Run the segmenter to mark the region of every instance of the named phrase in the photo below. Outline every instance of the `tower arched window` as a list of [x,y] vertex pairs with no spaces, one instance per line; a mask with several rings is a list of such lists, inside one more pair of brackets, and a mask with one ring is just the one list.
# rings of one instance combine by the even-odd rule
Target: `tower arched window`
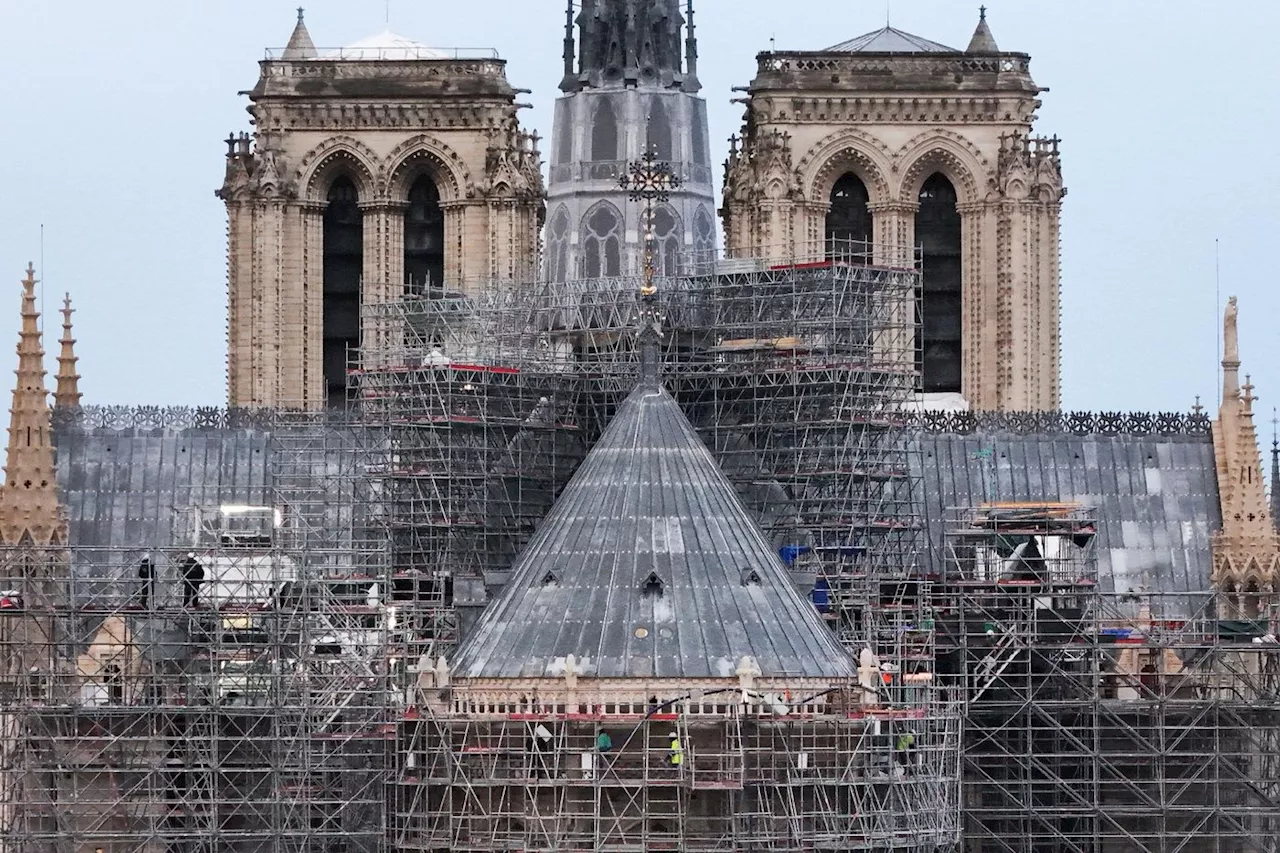
[[682,237],[680,223],[674,212],[668,207],[664,205],[654,209],[652,223],[655,247],[654,267],[658,275],[673,276],[678,275],[682,246]]
[[601,99],[596,110],[592,126],[591,143],[591,160],[596,162],[605,161],[613,161],[618,159],[618,125],[616,115],[611,101],[607,97]]
[[835,182],[830,195],[830,206],[826,217],[825,230],[828,255],[858,259],[866,257],[872,237],[872,220],[868,209],[869,195],[864,182],[853,173],[846,173]]
[[347,400],[347,366],[348,350],[358,347],[360,338],[360,298],[363,257],[363,228],[357,188],[349,177],[340,176],[330,184],[323,222],[323,370],[328,405],[342,406]]
[[621,247],[622,219],[615,207],[607,204],[599,204],[590,210],[584,219],[581,235],[583,247],[584,273],[587,278],[621,275]]
[[916,241],[922,251],[922,284],[919,310],[920,338],[917,350],[917,365],[922,375],[922,389],[927,392],[961,392],[962,320],[962,255],[961,218],[957,208],[957,195],[953,185],[943,174],[933,174],[924,182],[919,195],[919,208],[916,218]]
[[571,163],[573,159],[573,122],[569,104],[557,104],[557,112],[555,126],[556,139],[555,150],[556,154],[555,163],[559,165],[566,165]]
[[568,266],[570,218],[566,206],[560,205],[552,217],[548,229],[546,260],[546,276],[549,281],[557,282],[567,280],[569,272]]
[[698,101],[693,104],[694,119],[691,134],[692,151],[691,156],[693,163],[699,166],[709,166],[709,149],[707,137],[707,117],[704,102]]
[[712,217],[705,206],[700,206],[695,210],[694,221],[694,265],[698,274],[704,274],[712,269],[715,259],[715,229]]
[[410,293],[425,294],[442,288],[444,273],[444,216],[437,187],[430,177],[424,174],[415,180],[408,193],[404,227],[404,263],[406,288]]
[[651,101],[647,125],[647,148],[652,150],[660,161],[669,161],[673,159],[673,134],[672,123],[664,99],[660,97],[653,97]]

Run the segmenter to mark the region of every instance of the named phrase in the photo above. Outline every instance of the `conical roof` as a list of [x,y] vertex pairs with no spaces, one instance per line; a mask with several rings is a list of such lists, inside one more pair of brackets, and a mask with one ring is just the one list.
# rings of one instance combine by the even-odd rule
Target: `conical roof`
[[282,55],[283,60],[303,60],[316,58],[318,54],[304,22],[304,9],[299,6],[297,23]]
[[966,50],[967,53],[999,53],[999,48],[987,23],[985,15],[986,7],[980,7],[980,19],[973,36]]
[[859,36],[828,48],[823,52],[894,53],[915,53],[958,52],[953,48],[886,25],[884,28]]
[[571,654],[583,676],[604,678],[733,678],[742,657],[753,656],[763,677],[847,678],[856,675],[853,661],[792,584],[786,570],[670,394],[655,383],[640,386],[627,399],[514,566],[510,582],[461,644],[451,669],[456,678],[532,678],[558,675]]

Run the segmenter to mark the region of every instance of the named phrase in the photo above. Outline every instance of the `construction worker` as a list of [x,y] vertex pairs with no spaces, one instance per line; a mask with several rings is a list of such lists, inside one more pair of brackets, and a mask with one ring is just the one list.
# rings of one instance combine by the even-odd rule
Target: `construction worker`
[[610,751],[613,745],[611,737],[605,730],[599,730],[596,739],[596,745],[597,751],[604,753]]
[[188,552],[187,556],[180,565],[180,569],[183,582],[183,607],[187,609],[198,607],[198,593],[199,587],[205,579],[204,567],[196,558],[194,552]]
[[915,746],[915,735],[911,732],[904,732],[898,735],[895,745],[895,750],[898,762],[904,767],[910,765]]
[[684,762],[684,751],[678,735],[675,731],[669,734],[670,742],[668,760],[670,765],[674,768],[678,770]]
[[143,557],[137,569],[137,574],[141,582],[138,596],[142,609],[150,609],[154,598],[155,576],[155,568],[148,554]]

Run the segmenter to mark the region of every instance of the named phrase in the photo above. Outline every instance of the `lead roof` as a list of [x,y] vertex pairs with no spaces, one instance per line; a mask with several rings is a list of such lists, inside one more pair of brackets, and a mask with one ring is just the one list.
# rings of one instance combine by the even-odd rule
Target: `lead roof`
[[796,592],[783,566],[673,398],[659,386],[640,387],[629,396],[514,566],[511,580],[462,643],[453,662],[454,676],[478,678],[547,677],[562,673],[566,656],[574,655],[583,674],[598,677],[732,678],[742,657],[754,657],[764,677],[788,676],[838,678],[854,676],[854,664],[809,603]]

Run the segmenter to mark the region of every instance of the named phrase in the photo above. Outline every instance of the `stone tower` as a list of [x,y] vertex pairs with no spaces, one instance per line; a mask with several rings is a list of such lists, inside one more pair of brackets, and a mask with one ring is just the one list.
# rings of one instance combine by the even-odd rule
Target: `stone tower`
[[1247,376],[1243,387],[1239,382],[1240,360],[1238,342],[1236,298],[1232,297],[1228,303],[1224,320],[1223,388],[1219,416],[1212,426],[1222,517],[1222,529],[1213,538],[1213,583],[1242,618],[1254,618],[1264,615],[1280,584],[1280,535],[1270,518],[1262,464],[1253,417],[1253,386]]
[[572,1],[566,10],[563,92],[555,107],[546,238],[546,275],[552,280],[632,274],[642,269],[646,229],[644,208],[629,201],[618,181],[647,149],[669,164],[681,183],[667,202],[654,208],[652,225],[657,250],[655,264],[658,273],[672,275],[697,258],[709,260],[715,249],[714,194],[710,163],[706,104],[699,96],[692,0],[688,0],[684,17],[678,0],[583,0],[575,25]]
[[341,403],[349,394],[347,367],[350,350],[373,341],[375,305],[413,293],[477,292],[507,283],[529,281],[535,270],[544,199],[536,137],[519,129],[517,91],[506,79],[504,61],[489,53],[470,56],[431,49],[387,32],[338,50],[317,50],[300,15],[286,49],[269,51],[249,98],[255,133],[229,137],[225,183],[218,193],[228,208],[229,325],[228,394],[230,405],[311,408]]
[[984,13],[967,49],[962,51],[888,27],[819,51],[760,53],[757,74],[750,86],[742,139],[733,145],[727,165],[723,213],[728,255],[817,261],[835,252],[866,258],[867,245],[876,245],[880,263],[905,264],[916,249],[922,250],[923,282],[916,358],[928,404],[966,406],[978,410],[1056,410],[1060,403],[1059,316],[1059,213],[1064,195],[1057,140],[1030,136],[1041,91],[1029,73],[1029,55],[999,50]]

